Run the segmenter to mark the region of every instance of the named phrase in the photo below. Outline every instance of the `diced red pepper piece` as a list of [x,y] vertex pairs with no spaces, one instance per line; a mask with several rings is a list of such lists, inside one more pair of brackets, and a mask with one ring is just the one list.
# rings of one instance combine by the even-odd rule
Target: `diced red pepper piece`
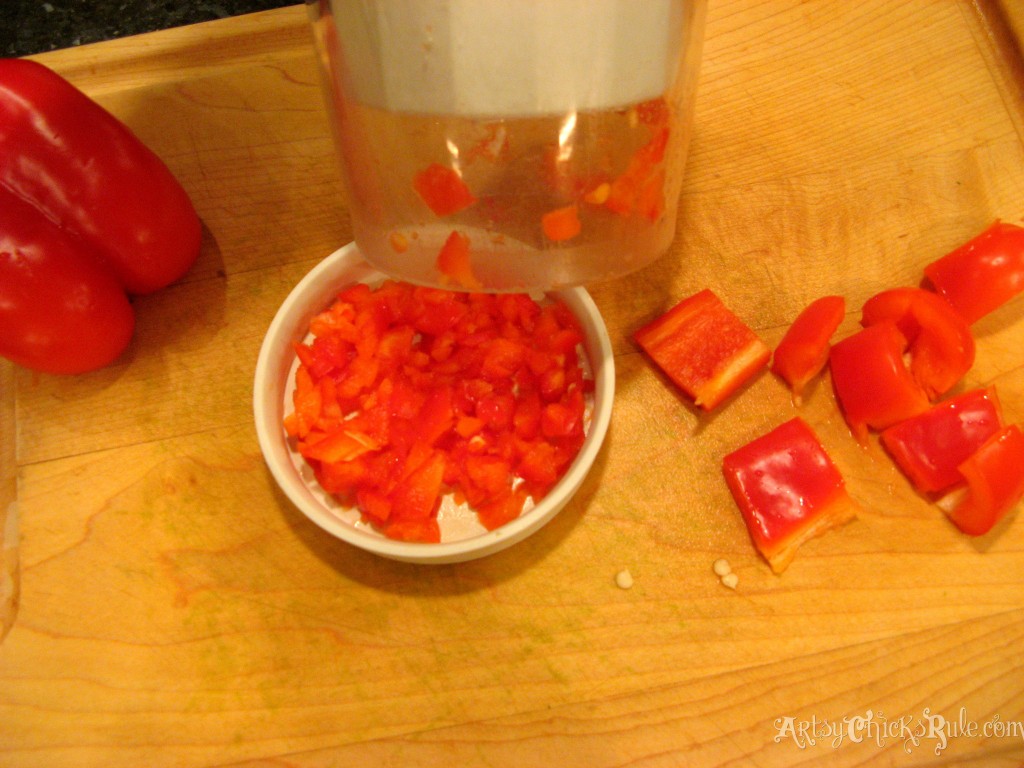
[[609,209],[622,216],[628,216],[637,210],[638,203],[642,195],[646,195],[645,199],[649,202],[650,190],[644,191],[649,182],[659,169],[664,157],[669,137],[669,126],[658,126],[651,139],[637,150],[631,158],[625,170],[611,182],[604,204]]
[[348,462],[367,452],[376,450],[380,447],[374,440],[363,434],[348,430],[340,429],[317,440],[300,445],[300,453],[307,458],[329,463],[342,462]]
[[806,307],[794,320],[774,352],[771,369],[789,384],[795,402],[800,403],[806,385],[822,371],[827,364],[832,336],[842,321],[845,314],[845,299],[841,296],[833,295],[819,298]]
[[406,519],[388,520],[384,531],[386,536],[394,540],[427,543],[440,543],[440,529],[436,518],[414,519]]
[[908,343],[911,374],[931,399],[938,397],[958,382],[974,363],[975,343],[968,324],[947,301],[938,295],[920,288],[903,287],[884,291],[870,298],[862,308],[862,324],[866,326],[885,320],[894,322]]
[[903,361],[906,341],[893,321],[881,321],[841,340],[832,346],[829,359],[833,385],[844,415],[855,437],[862,441],[866,438],[868,428],[880,430],[927,410],[930,403],[924,391],[914,380]]
[[1002,428],[997,396],[993,387],[970,391],[942,402],[916,416],[900,422],[882,432],[879,439],[900,468],[918,490],[924,493],[942,492],[964,481],[958,467],[977,451],[986,440]]
[[475,203],[476,199],[461,176],[456,170],[438,163],[432,163],[414,176],[413,187],[424,202],[437,216],[448,216],[463,210]]
[[857,515],[857,506],[848,495],[843,478],[813,431],[802,419],[795,417],[726,456],[723,462],[723,471],[730,489],[741,511],[754,544],[776,573],[783,573],[805,542],[847,522]]
[[434,516],[440,499],[445,467],[445,459],[442,453],[435,451],[430,453],[426,460],[396,485],[390,495],[392,504],[391,519],[414,520],[424,519]]
[[453,231],[446,240],[439,252],[436,262],[436,268],[443,278],[448,278],[456,286],[472,290],[478,290],[483,286],[472,272],[469,237],[459,232]]
[[695,404],[707,411],[712,410],[768,363],[771,353],[770,348],[708,288],[680,302],[663,315],[634,333],[634,339],[675,384],[694,399]]
[[480,506],[478,514],[482,524],[489,530],[493,530],[515,519],[519,516],[527,498],[525,490],[519,487]]
[[547,239],[553,242],[562,242],[576,237],[580,232],[582,228],[577,205],[573,204],[550,211],[542,215],[541,221],[543,233]]
[[295,387],[293,394],[294,411],[285,419],[284,425],[288,435],[305,438],[321,416],[322,404],[322,390],[314,382],[307,368],[303,366],[296,370]]
[[1003,222],[997,221],[982,233],[924,268],[925,275],[932,285],[969,323],[973,323],[1006,303],[1024,289],[1024,228]]
[[953,523],[965,533],[974,536],[985,535],[1024,497],[1024,435],[1016,425],[1009,425],[990,437],[973,455],[960,465],[960,471],[967,483],[966,495],[957,495],[955,504],[947,513]]

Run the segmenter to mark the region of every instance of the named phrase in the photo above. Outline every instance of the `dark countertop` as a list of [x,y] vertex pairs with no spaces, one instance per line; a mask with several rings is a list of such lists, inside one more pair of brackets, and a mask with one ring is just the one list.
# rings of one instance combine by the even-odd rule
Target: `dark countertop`
[[7,57],[27,55],[151,31],[291,5],[300,4],[300,0],[124,0],[1,0],[3,7],[0,17],[0,56]]

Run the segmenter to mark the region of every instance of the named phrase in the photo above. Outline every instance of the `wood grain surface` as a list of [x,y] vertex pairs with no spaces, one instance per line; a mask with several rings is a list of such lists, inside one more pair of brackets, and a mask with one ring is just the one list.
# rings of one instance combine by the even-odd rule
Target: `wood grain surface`
[[[1024,765],[1024,522],[1019,508],[985,538],[965,538],[911,489],[878,445],[856,446],[839,414],[826,378],[797,410],[783,385],[766,372],[711,416],[678,396],[629,339],[632,331],[690,293],[709,286],[773,345],[802,306],[823,294],[844,294],[850,311],[839,333],[855,329],[862,301],[881,288],[918,283],[923,266],[998,219],[1024,218],[1024,102],[1011,3],[946,0],[831,2],[711,0],[692,149],[676,241],[668,255],[638,274],[589,288],[608,325],[616,356],[617,396],[609,438],[579,495],[548,527],[504,553],[462,565],[421,567],[382,560],[337,542],[305,519],[277,489],[259,453],[251,412],[252,376],[263,333],[290,288],[325,255],[352,239],[302,6],[39,56],[115,113],[164,158],[192,195],[205,226],[201,259],[179,284],[136,301],[138,332],[126,356],[109,368],[80,377],[50,377],[0,365],[0,509],[20,518],[20,609],[0,649],[0,765],[20,768],[423,765],[722,766]],[[807,544],[784,575],[774,576],[754,550],[720,473],[721,456],[799,412],[818,432],[865,512],[856,522]],[[977,324],[978,360],[961,387],[996,384],[1007,420],[1024,423],[1024,297]],[[735,592],[720,585],[710,566],[724,556],[740,576]],[[618,589],[613,578],[624,567],[636,578],[632,590]]]

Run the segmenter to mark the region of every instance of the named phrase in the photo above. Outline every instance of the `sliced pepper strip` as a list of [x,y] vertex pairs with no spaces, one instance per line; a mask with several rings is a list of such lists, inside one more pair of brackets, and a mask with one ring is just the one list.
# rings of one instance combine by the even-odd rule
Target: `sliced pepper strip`
[[803,420],[797,416],[726,456],[723,461],[723,471],[730,490],[741,511],[753,542],[775,573],[782,573],[805,542],[847,522],[855,517],[858,509],[847,493],[844,480],[813,431]]
[[869,299],[862,308],[862,324],[868,326],[886,319],[894,322],[908,342],[911,374],[932,400],[941,395],[958,382],[973,364],[975,356],[975,343],[968,324],[946,300],[934,293],[919,288],[901,287],[880,292]]
[[922,493],[942,492],[964,481],[958,467],[977,451],[986,440],[1002,428],[997,396],[993,387],[968,391],[938,404],[923,413],[894,425],[881,433],[880,438],[883,445],[903,472]]
[[982,233],[924,268],[925,275],[939,294],[949,301],[969,323],[973,323],[1001,306],[1024,290],[1024,228],[1003,222],[997,221]]
[[973,455],[960,465],[959,469],[967,484],[967,492],[962,497],[958,496],[954,506],[947,511],[949,518],[960,530],[969,535],[980,536],[990,531],[1024,496],[1024,435],[1016,425],[1009,425],[993,435]]
[[771,353],[770,348],[708,288],[681,301],[667,312],[634,333],[634,339],[675,384],[694,399],[696,405],[708,412],[713,409],[768,363]]
[[924,391],[912,377],[902,358],[907,342],[894,322],[885,319],[833,344],[829,357],[833,385],[845,418],[856,438],[861,441],[866,440],[868,428],[880,430],[927,410],[930,403]]
[[841,296],[825,296],[814,301],[797,316],[775,350],[772,363],[772,371],[784,379],[789,385],[796,403],[801,401],[804,390],[808,383],[822,371],[828,362],[830,339],[842,321],[845,314],[845,299]]

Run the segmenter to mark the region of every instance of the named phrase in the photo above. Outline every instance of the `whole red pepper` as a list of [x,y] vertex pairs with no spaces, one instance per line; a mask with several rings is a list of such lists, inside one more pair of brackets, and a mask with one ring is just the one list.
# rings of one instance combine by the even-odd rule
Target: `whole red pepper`
[[[106,272],[126,294],[145,294],[164,287],[182,276],[194,263],[200,248],[201,223],[187,194],[158,156],[145,146],[126,126],[67,81],[41,64],[27,60],[0,59],[0,222],[34,217],[51,225],[25,226],[4,233],[0,255],[0,353],[28,367],[55,372],[80,372],[109,362],[109,348],[103,354],[66,356],[60,350],[69,345],[53,343],[63,328],[87,346],[91,337],[99,347],[110,346],[110,301],[95,303],[70,297],[62,307],[53,304],[52,288],[56,281],[72,282],[68,293],[96,296],[108,291],[94,275]],[[59,265],[69,260],[92,265],[75,268],[73,280]],[[131,334],[130,321],[121,315],[118,339]],[[69,327],[69,306],[78,326]],[[47,305],[55,311],[47,321]]]

